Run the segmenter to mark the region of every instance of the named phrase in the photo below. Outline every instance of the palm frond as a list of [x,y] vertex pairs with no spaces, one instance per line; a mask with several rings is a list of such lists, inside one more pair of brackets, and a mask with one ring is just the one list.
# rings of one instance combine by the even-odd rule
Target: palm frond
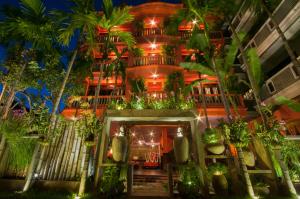
[[211,76],[215,75],[215,72],[211,69],[204,65],[199,63],[185,62],[181,63],[180,62],[180,66],[182,66],[184,68],[191,70],[197,71],[201,73],[202,74],[211,75]]
[[37,17],[37,20],[39,20],[45,16],[46,8],[44,4],[41,0],[21,0],[21,5],[22,11],[25,15],[30,16],[34,18]]
[[127,43],[125,44],[129,47],[127,48],[132,48],[136,43],[136,42],[133,36],[130,32],[118,31],[113,31],[109,33],[111,37],[112,36],[118,36],[122,42]]
[[258,90],[262,81],[262,72],[260,60],[258,55],[257,54],[256,49],[252,48],[250,48],[247,52],[247,56],[249,64],[250,69],[249,69],[254,81],[256,87],[257,87]]
[[[233,39],[229,47],[227,52],[226,53],[224,64],[224,70],[228,72],[232,67],[234,63],[236,56],[237,53],[239,48],[239,41],[238,43],[237,38],[233,38]],[[246,34],[244,33],[239,33],[238,36],[240,41],[244,41],[242,40],[244,39]]]
[[133,15],[131,15],[129,11],[131,9],[128,7],[124,7],[122,8],[117,8],[113,9],[113,11],[109,19],[110,19],[111,24],[113,27],[116,26],[122,25],[130,22],[134,19]]
[[105,15],[106,18],[109,18],[112,14],[114,7],[113,9],[113,4],[112,0],[103,0],[102,3],[103,7],[103,11]]

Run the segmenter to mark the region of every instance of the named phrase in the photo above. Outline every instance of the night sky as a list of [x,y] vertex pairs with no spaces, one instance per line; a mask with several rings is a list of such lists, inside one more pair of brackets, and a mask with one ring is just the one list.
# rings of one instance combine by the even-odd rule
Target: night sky
[[[68,7],[69,1],[67,0],[44,0],[47,9],[50,10],[56,9],[61,10],[68,10],[69,6]],[[148,0],[113,0],[115,6],[116,5],[124,4],[131,5],[136,5],[144,3],[150,1]],[[39,90],[32,88],[25,90],[29,93],[34,94],[37,96],[43,97],[49,95],[49,91],[45,88],[39,91]],[[1,7],[6,4],[17,6],[19,6],[19,0],[0,0],[0,7]],[[3,48],[4,47],[0,45],[0,68],[5,58],[5,48]],[[96,8],[97,10],[101,10],[101,6],[102,0],[95,0],[96,4]],[[179,3],[182,1],[180,0],[160,0],[163,2],[175,3]],[[51,111],[52,105],[53,102],[49,101],[46,101],[46,103],[50,109],[49,111]],[[17,96],[19,98],[24,98],[20,92]],[[60,108],[61,111],[64,107],[64,103],[61,103]],[[70,46],[70,50],[71,49],[75,42],[71,42]],[[2,86],[0,83],[0,91],[2,90]],[[0,19],[1,21],[2,17],[0,14]],[[62,62],[67,62],[67,60],[66,60]]]

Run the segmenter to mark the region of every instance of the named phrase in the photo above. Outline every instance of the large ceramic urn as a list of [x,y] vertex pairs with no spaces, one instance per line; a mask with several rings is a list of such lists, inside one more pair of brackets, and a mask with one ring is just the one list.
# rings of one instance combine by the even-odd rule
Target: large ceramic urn
[[174,151],[176,162],[180,164],[183,163],[187,162],[189,157],[189,142],[187,138],[182,133],[182,129],[180,128],[178,128],[178,132],[176,137],[174,137],[173,144]]

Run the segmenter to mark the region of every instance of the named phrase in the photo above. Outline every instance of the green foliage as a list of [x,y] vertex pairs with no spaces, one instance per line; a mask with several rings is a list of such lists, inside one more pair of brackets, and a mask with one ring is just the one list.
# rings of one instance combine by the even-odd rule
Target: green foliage
[[285,163],[289,168],[289,169],[291,176],[294,176],[291,178],[294,178],[294,181],[300,181],[300,152],[299,150],[300,144],[296,142],[290,141],[286,141],[282,147],[281,150],[282,155]]
[[180,178],[180,179],[177,186],[178,186],[179,195],[183,198],[187,198],[192,199],[200,198],[200,190],[203,185],[201,181],[201,171],[199,167],[194,164],[196,163],[189,163],[186,165],[184,165],[179,168]]
[[93,141],[93,136],[100,132],[101,132],[102,126],[103,128],[102,124],[95,114],[91,111],[89,110],[87,110],[82,113],[83,117],[76,121],[75,126],[76,124],[75,128],[77,129],[79,135],[87,141]]
[[205,131],[204,135],[203,133],[203,140],[205,144],[217,144],[221,142],[222,140],[222,136],[220,132],[219,133],[218,129],[212,128],[208,128]]
[[112,166],[108,167],[105,167],[103,173],[102,180],[100,188],[100,193],[104,195],[104,197],[109,199],[116,198],[120,198],[125,188],[123,180],[120,180],[120,168],[117,166]]
[[37,141],[29,138],[23,138],[23,136],[27,135],[28,130],[30,126],[30,123],[23,117],[19,117],[17,118],[10,118],[6,120],[1,122],[0,129],[0,131],[6,139],[7,144],[9,151],[8,161],[9,163],[10,168],[17,170],[22,170],[26,168],[30,163],[36,142]]
[[248,123],[241,120],[238,120],[230,124],[224,124],[223,127],[225,134],[226,138],[237,147],[243,148],[247,148],[249,144],[250,140],[250,135],[248,131],[247,124]]
[[131,50],[132,54],[136,57],[140,57],[144,55],[144,50],[141,48],[135,47],[137,48],[132,48]]
[[140,97],[136,96],[130,101],[130,107],[133,109],[141,110],[146,108],[146,102],[144,97]]
[[268,128],[265,127],[265,126],[257,124],[256,122],[255,127],[255,128],[257,136],[261,139],[264,145],[269,147],[272,148],[279,146],[283,146],[285,142],[285,137],[280,133],[281,128],[280,124],[274,119],[269,119],[268,124]]
[[227,166],[221,163],[212,163],[214,164],[210,164],[208,167],[208,173],[210,177],[210,178],[214,175],[224,175],[228,173],[228,169]]
[[207,67],[204,65],[200,63],[184,62],[179,64],[181,65],[179,66],[181,66],[187,69],[196,71],[202,74],[210,75],[211,76],[215,75],[215,73],[212,69]]
[[262,82],[262,72],[260,60],[259,56],[257,54],[256,49],[252,48],[250,48],[247,52],[247,56],[249,64],[251,76],[253,77],[254,83],[256,85],[254,85],[257,89],[259,91],[260,86]]
[[175,46],[171,45],[163,45],[162,47],[162,51],[164,55],[169,56],[175,56]]
[[142,78],[138,78],[140,79],[130,79],[131,89],[131,90],[134,94],[138,94],[137,95],[142,93],[146,91],[147,90],[145,84],[144,79]]
[[176,100],[180,97],[179,96],[183,90],[185,85],[184,84],[184,78],[182,73],[180,72],[176,72],[169,74],[165,83],[165,88],[163,89],[169,93],[172,93]]
[[119,110],[123,110],[127,108],[128,106],[128,105],[125,100],[112,100],[110,104],[108,105],[108,109]]

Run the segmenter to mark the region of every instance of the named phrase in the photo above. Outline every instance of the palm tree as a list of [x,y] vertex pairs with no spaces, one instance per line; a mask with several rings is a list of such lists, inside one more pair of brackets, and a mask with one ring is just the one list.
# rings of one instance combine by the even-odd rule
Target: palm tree
[[272,1],[262,0],[246,0],[247,5],[257,14],[259,14],[263,12],[267,13],[267,14],[275,28],[281,39],[282,39],[283,45],[291,59],[295,67],[300,67],[300,63],[296,56],[295,52],[292,49],[286,37],[283,32],[279,26],[279,24],[275,19],[272,13],[272,12],[268,6],[268,3],[272,3]]
[[32,45],[31,49],[36,50],[41,50],[49,52],[52,46],[52,42],[51,38],[53,33],[53,25],[47,16],[45,8],[43,4],[40,0],[20,0],[21,8],[6,6],[2,11],[5,17],[3,21],[0,22],[0,27],[1,43],[5,45],[9,48],[13,46],[20,46],[20,51],[18,63],[15,67],[20,67],[15,74],[9,74],[14,76],[16,81],[6,87],[9,91],[9,96],[3,112],[2,119],[6,119],[8,115],[11,106],[13,102],[16,91],[15,88],[19,83],[22,78],[23,73],[28,65],[28,64],[32,59],[31,50],[28,50],[26,47],[28,43]]
[[104,43],[101,47],[102,53],[102,57],[100,63],[100,72],[97,84],[95,91],[95,99],[93,103],[93,109],[95,113],[97,109],[97,104],[100,92],[102,79],[103,79],[103,72],[105,67],[115,64],[115,61],[109,61],[109,52],[115,49],[114,44],[111,39],[113,37],[119,37],[120,41],[124,41],[128,48],[134,47],[135,41],[131,33],[122,31],[116,30],[115,26],[116,27],[123,25],[133,20],[133,16],[129,12],[129,7],[125,7],[119,8],[114,7],[112,0],[103,0],[103,14],[98,24],[98,26],[106,31],[106,37]]

